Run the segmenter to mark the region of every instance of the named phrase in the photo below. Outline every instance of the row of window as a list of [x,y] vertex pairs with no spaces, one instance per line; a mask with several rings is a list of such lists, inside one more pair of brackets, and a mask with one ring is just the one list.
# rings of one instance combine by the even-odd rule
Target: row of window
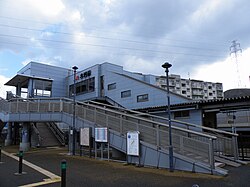
[[[91,77],[93,78],[86,79],[80,82],[76,83],[76,95],[84,94],[85,93],[94,92],[95,90],[95,77]],[[69,89],[70,95],[73,95],[74,91],[74,84],[73,84],[71,85],[70,85]]]
[[[143,95],[138,95],[137,98],[137,102],[144,102],[149,100],[148,94],[141,94]],[[126,91],[122,91],[121,94],[121,98],[124,98],[131,97],[131,90],[124,90]],[[116,89],[116,83],[112,83],[107,85],[109,91],[110,90]]]
[[[137,98],[137,102],[145,102],[149,100],[148,94],[141,94],[143,95],[138,95]],[[125,90],[127,91],[122,91],[121,94],[121,98],[131,97],[131,90]]]

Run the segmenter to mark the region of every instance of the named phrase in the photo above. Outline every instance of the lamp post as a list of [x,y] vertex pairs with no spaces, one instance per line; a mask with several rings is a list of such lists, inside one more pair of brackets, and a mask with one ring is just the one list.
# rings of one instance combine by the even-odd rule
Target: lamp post
[[173,172],[174,171],[173,164],[173,149],[172,142],[171,121],[170,103],[169,84],[169,79],[168,72],[169,74],[169,69],[172,65],[170,63],[166,62],[161,66],[165,69],[166,75],[167,91],[167,101],[168,109],[167,107],[168,114],[169,130],[169,166],[170,172]]
[[78,68],[77,66],[73,66],[72,68],[74,71],[74,80],[73,95],[73,122],[72,137],[73,135],[72,144],[72,155],[75,155],[76,137],[74,136],[76,136],[75,127],[75,116],[76,118],[75,114],[76,98],[76,71]]

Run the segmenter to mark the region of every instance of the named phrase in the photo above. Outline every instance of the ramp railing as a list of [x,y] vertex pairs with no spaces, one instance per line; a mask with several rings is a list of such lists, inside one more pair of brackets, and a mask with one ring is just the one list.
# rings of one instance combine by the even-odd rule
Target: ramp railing
[[[233,156],[234,160],[238,160],[239,159],[238,150],[238,139],[237,141],[238,134],[225,131],[217,129],[207,127],[200,125],[190,123],[181,121],[179,120],[171,119],[172,125],[178,127],[194,131],[201,132],[204,134],[215,136],[218,137],[213,142],[213,147],[215,154],[220,155],[229,156]],[[136,111],[118,107],[107,105],[105,104],[92,101],[89,101],[90,104],[95,105],[106,108],[114,109],[119,111],[128,113],[132,115],[139,116],[155,121],[163,123],[168,123],[168,118],[166,118],[159,116],[153,115],[148,113],[144,113]],[[191,138],[197,139],[201,141],[205,141],[206,142],[207,141],[206,137],[205,139],[199,136],[195,136],[190,134],[188,136]]]
[[[158,150],[167,151],[169,146],[168,133],[168,124],[156,121],[142,117],[130,114],[126,112],[98,106],[91,104],[81,102],[77,102],[75,110],[77,118],[87,120],[94,123],[99,126],[107,127],[118,132],[123,135],[132,130],[140,132],[140,140],[152,145]],[[216,137],[199,132],[178,127],[172,126],[172,133],[174,152],[184,155],[193,159],[197,162],[205,163],[209,165],[211,169],[215,169],[214,160],[214,142],[217,138]],[[29,102],[18,99],[11,100],[8,104],[8,113],[47,113],[60,112],[73,115],[73,101],[69,99],[51,98],[53,99],[27,99],[32,102]]]

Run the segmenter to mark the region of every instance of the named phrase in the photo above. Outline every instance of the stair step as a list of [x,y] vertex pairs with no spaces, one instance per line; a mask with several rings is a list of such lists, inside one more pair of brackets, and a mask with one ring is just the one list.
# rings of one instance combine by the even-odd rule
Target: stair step
[[42,139],[40,143],[42,144],[40,146],[44,147],[55,146],[59,146],[60,144],[59,142],[49,128],[45,123],[37,123],[37,125],[36,126]]
[[221,162],[225,164],[230,166],[237,167],[241,166],[242,165],[238,163],[230,160],[228,160],[224,158],[217,156],[215,156],[215,160],[219,162]]

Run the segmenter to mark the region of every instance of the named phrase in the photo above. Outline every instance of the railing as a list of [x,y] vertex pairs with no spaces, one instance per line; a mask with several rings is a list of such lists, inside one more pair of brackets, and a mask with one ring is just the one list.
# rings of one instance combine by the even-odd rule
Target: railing
[[36,134],[37,142],[36,141],[37,145],[35,145],[39,147],[42,141],[42,138],[37,128],[33,123],[31,126],[31,127],[35,134]]
[[[85,119],[94,123],[99,126],[105,126],[118,132],[125,135],[128,131],[135,130],[140,132],[140,140],[155,146],[158,149],[167,149],[169,145],[168,134],[168,125],[164,123],[141,117],[133,114],[129,114],[129,110],[128,112],[114,110],[109,108],[81,102],[77,102],[76,107],[76,114],[77,118]],[[193,160],[195,156],[201,158],[200,161],[209,164],[212,169],[214,168],[214,155],[213,148],[216,137],[202,133],[178,127],[173,126],[172,129],[173,146],[175,152],[189,156],[191,152]],[[69,114],[73,114],[73,102],[69,99],[29,99],[30,103],[22,100],[16,99],[9,102],[9,113],[27,113],[36,112],[42,113],[53,112],[63,112]],[[141,116],[144,113],[140,113]]]
[[57,139],[61,144],[61,145],[65,145],[65,137],[63,131],[57,126],[58,125],[52,122],[46,124],[48,125],[48,126],[53,133]]
[[[219,154],[227,156],[233,156],[235,160],[239,160],[238,153],[238,144],[237,140],[238,134],[207,127],[200,125],[198,125],[181,121],[172,119],[172,125],[187,129],[187,130],[198,131],[203,132],[201,133],[218,137],[213,141],[213,149],[216,154]],[[126,112],[133,115],[145,117],[151,119],[151,120],[163,123],[168,123],[168,119],[163,117],[158,116],[149,114],[147,113],[143,113],[132,110],[125,109],[103,104],[97,102],[91,101],[92,102],[88,102],[93,105],[97,105],[101,107],[115,109],[122,112]],[[188,136],[191,138],[198,139],[199,141],[203,141],[207,142],[207,138],[202,138],[202,136],[196,136],[189,134]]]

